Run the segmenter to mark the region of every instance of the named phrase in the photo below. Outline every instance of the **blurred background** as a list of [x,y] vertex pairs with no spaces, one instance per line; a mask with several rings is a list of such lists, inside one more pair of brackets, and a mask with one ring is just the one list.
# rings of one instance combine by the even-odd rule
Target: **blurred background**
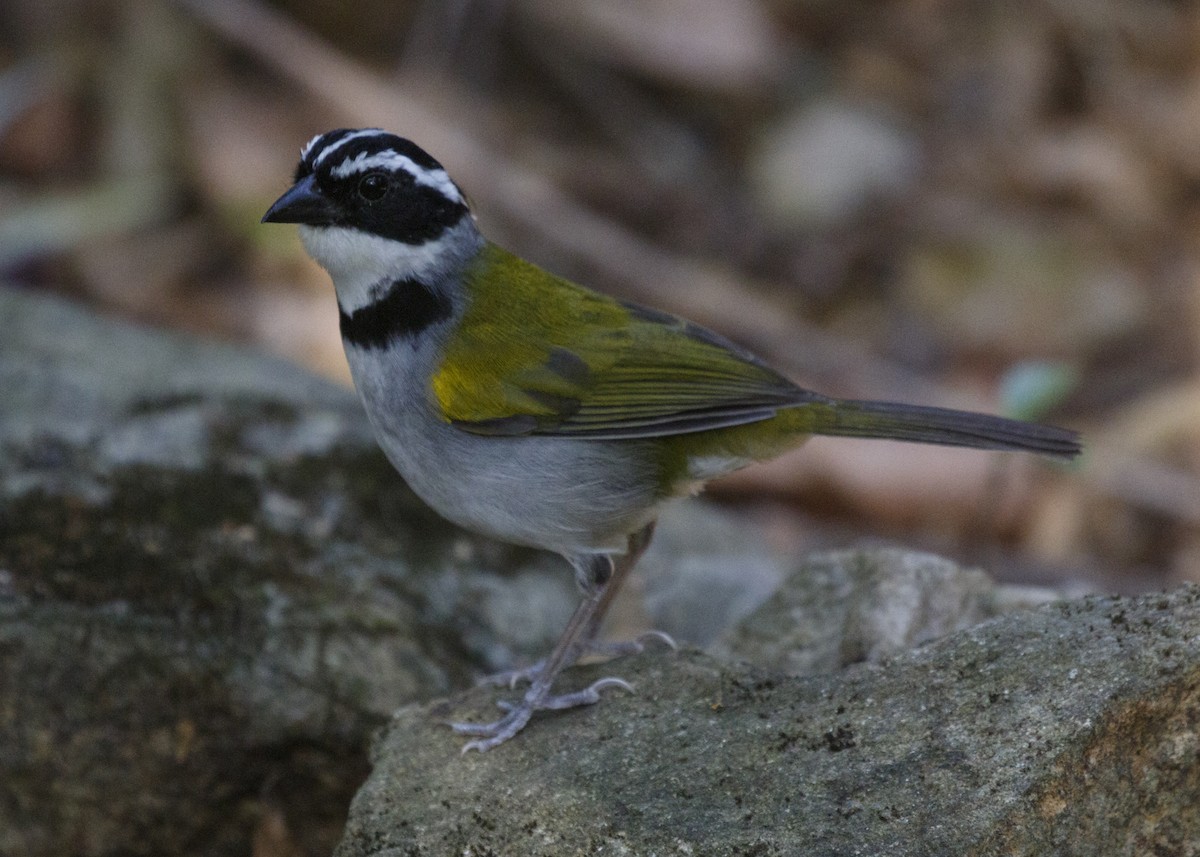
[[259,217],[286,186],[303,142],[330,127],[376,125],[407,135],[442,161],[471,198],[487,235],[556,272],[600,289],[688,316],[749,346],[803,384],[828,393],[974,408],[1069,425],[1084,431],[1089,451],[1073,469],[1013,456],[829,439],[713,486],[711,496],[766,524],[772,540],[799,549],[871,539],[898,541],[982,564],[1002,579],[1137,591],[1200,577],[1200,7],[1162,0],[790,0],[445,0],[210,0],[1,0],[0,29],[0,279],[8,288],[59,293],[109,314],[279,353],[348,384],[327,277],[303,255],[293,228],[260,226]]

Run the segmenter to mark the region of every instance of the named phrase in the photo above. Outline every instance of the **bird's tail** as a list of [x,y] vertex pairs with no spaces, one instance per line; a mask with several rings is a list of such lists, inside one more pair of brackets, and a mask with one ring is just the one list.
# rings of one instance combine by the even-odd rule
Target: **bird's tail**
[[812,430],[814,434],[888,439],[984,449],[1026,451],[1066,460],[1075,457],[1083,450],[1079,434],[1071,430],[972,412],[878,401],[836,400],[828,407],[822,408]]

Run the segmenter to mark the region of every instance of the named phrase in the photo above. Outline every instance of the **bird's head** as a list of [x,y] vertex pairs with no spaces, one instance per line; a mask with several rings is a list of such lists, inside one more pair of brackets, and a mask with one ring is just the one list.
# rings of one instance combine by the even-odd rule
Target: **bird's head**
[[479,239],[465,196],[435,159],[411,141],[376,128],[362,129],[338,129],[316,136],[303,147],[292,185],[265,213],[262,222],[299,224],[301,238],[310,255],[330,273],[340,298],[356,304],[368,298],[367,291],[401,277],[430,282],[477,249]]

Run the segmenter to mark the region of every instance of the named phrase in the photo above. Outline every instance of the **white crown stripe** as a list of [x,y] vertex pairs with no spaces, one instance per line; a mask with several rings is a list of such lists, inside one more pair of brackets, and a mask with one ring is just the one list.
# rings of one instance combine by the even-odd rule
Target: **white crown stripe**
[[348,134],[342,137],[322,150],[314,160],[314,167],[319,165],[332,153],[346,144],[354,140],[386,133],[378,128],[368,128],[359,130]]
[[427,169],[416,164],[412,159],[393,150],[386,150],[372,154],[362,153],[354,157],[346,159],[330,171],[334,177],[343,178],[355,173],[364,173],[374,169],[383,169],[390,170],[401,169],[413,176],[413,180],[417,183],[434,189],[453,202],[465,203],[461,193],[444,169]]
[[302,161],[306,159],[312,148],[323,135],[324,134],[316,134],[302,147],[300,154],[300,160]]

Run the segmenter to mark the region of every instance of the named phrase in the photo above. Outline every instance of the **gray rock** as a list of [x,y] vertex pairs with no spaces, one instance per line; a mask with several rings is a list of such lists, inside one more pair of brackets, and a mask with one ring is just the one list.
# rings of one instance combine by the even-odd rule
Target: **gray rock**
[[378,451],[354,394],[277,360],[94,317],[62,301],[0,289],[0,781],[0,855],[246,853],[257,826],[278,815],[290,837],[316,854],[332,850],[350,797],[365,773],[367,737],[398,705],[471,684],[474,676],[544,655],[576,601],[570,574],[560,562],[471,537],[443,522],[416,500]]
[[[1086,599],[1010,614],[893,657],[824,675],[798,678],[722,663],[692,649],[668,656],[645,654],[621,663],[620,672],[640,690],[634,695],[611,694],[592,709],[538,717],[522,735],[488,754],[457,755],[461,742],[438,723],[439,719],[489,716],[496,693],[481,691],[400,712],[374,749],[373,772],[355,800],[338,857],[471,854],[520,855],[868,855],[1090,855],[1195,854],[1200,837],[1200,763],[1195,726],[1200,720],[1200,588],[1189,586],[1171,595]],[[584,668],[570,676],[581,685],[602,675],[602,668]]]
[[780,586],[789,560],[770,550],[758,526],[701,502],[691,500],[671,505],[660,519],[652,544],[633,572],[642,588],[645,612],[651,625],[680,641],[704,647],[757,608]]
[[[368,737],[398,706],[468,686],[480,675],[532,662],[548,652],[578,597],[562,560],[476,538],[441,521],[410,493],[378,450],[354,393],[264,356],[103,319],[61,300],[0,289],[0,854],[59,855],[64,853],[201,854],[248,851],[251,838],[268,830],[314,855],[331,851],[351,796],[365,774]],[[699,504],[688,502],[664,519],[649,571],[659,614],[697,641],[711,638],[766,597],[781,575],[782,562],[753,549],[755,536]],[[740,553],[741,592],[724,575]]]
[[1047,589],[998,587],[981,569],[963,569],[946,558],[890,547],[834,551],[813,555],[802,562],[768,601],[713,645],[711,652],[720,657],[749,660],[758,666],[795,675],[830,672],[863,660],[874,662],[955,631],[969,627],[998,614],[1052,600],[1057,594]]
[[[328,853],[338,839],[349,799],[367,772],[366,737],[404,704],[375,753],[376,770],[360,794],[340,854],[866,854],[1113,853],[1185,853],[1197,829],[1197,591],[1143,599],[1083,601],[1014,614],[928,642],[1020,600],[938,560],[888,552],[825,556],[801,569],[811,594],[781,594],[721,644],[726,655],[764,658],[771,670],[724,662],[695,652],[644,655],[606,668],[634,681],[638,695],[611,694],[596,708],[537,718],[526,733],[486,756],[458,757],[460,743],[437,721],[491,716],[497,694],[479,690],[429,706],[416,703],[469,685],[478,674],[534,660],[548,650],[577,597],[561,561],[473,537],[442,522],[415,499],[378,452],[354,395],[278,361],[93,317],[57,300],[0,292],[0,855],[217,853]],[[665,520],[643,584],[651,614],[703,641],[759,605],[786,567],[733,525],[689,502]],[[739,593],[725,571],[733,562],[755,585]],[[602,667],[568,672],[567,682],[589,682]],[[783,678],[781,670],[825,672],[819,677]]]

